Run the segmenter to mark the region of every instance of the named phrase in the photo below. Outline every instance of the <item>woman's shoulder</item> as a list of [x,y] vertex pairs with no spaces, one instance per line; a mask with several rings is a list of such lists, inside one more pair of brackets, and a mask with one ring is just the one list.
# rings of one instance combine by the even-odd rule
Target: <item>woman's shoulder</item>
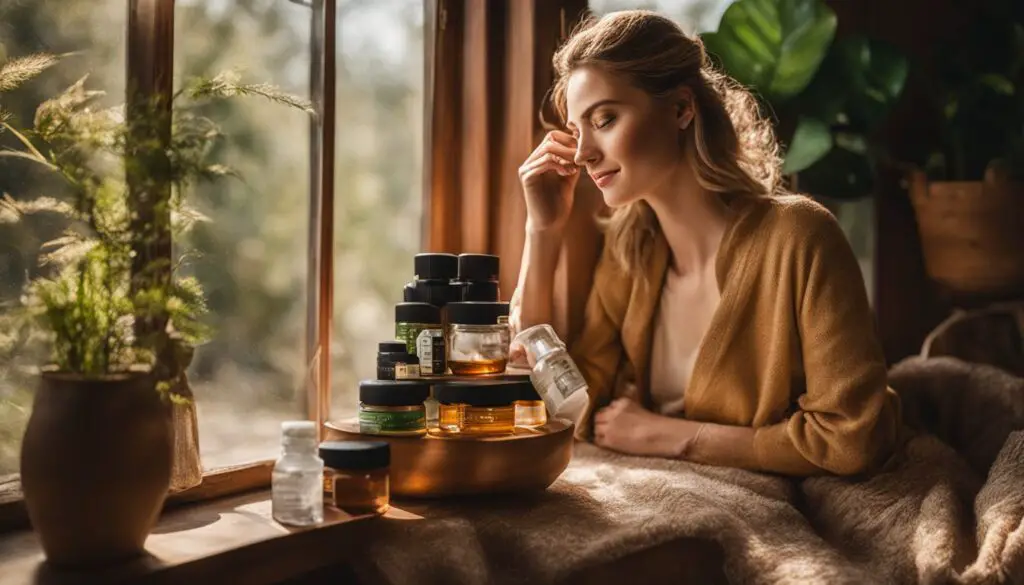
[[767,239],[766,244],[776,243],[783,248],[800,247],[839,239],[845,242],[845,236],[836,218],[824,205],[805,195],[793,194],[783,194],[759,200],[744,213],[748,231],[756,230]]

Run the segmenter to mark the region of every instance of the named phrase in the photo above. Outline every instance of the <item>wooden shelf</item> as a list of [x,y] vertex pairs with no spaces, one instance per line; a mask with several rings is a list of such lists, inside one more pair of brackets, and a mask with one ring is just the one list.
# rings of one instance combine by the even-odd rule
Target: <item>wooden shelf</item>
[[[320,526],[298,529],[284,526],[272,520],[269,489],[244,495],[182,507],[165,514],[147,541],[148,556],[99,571],[63,571],[50,567],[45,561],[37,536],[31,531],[16,532],[0,536],[0,585],[76,585],[88,583],[120,583],[147,584],[166,583],[256,585],[276,583],[331,565],[344,563],[351,544],[358,537],[363,523],[376,521],[375,516],[352,516],[331,508],[325,509],[326,521]],[[408,516],[400,510],[394,509],[387,514],[395,518]]]

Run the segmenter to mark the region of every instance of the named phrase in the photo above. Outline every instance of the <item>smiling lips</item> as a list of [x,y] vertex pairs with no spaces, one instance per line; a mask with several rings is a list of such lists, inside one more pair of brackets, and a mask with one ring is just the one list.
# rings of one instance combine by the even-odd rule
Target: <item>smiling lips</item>
[[608,170],[590,174],[595,183],[599,187],[605,187],[610,183],[618,172],[618,170]]

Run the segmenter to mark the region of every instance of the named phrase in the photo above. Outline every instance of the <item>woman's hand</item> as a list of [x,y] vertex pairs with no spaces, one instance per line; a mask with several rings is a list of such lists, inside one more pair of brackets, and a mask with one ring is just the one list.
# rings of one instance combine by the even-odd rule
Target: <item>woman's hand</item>
[[598,446],[632,455],[683,458],[690,443],[696,435],[701,423],[659,415],[648,411],[631,399],[619,398],[596,413],[594,430],[595,442]]
[[519,169],[519,174],[523,189],[527,209],[528,229],[536,231],[544,231],[563,227],[568,219],[573,203],[573,193],[579,177],[579,168],[573,162],[576,151],[576,139],[568,133],[555,130],[548,133]]

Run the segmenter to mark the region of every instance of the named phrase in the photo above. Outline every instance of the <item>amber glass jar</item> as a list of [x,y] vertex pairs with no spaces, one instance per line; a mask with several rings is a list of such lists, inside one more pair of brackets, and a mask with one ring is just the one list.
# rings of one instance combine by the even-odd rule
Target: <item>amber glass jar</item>
[[366,434],[401,436],[423,435],[426,431],[424,403],[430,395],[430,385],[419,381],[366,380],[360,383],[358,419],[361,433]]
[[448,366],[453,375],[480,375],[499,374],[504,372],[508,361],[511,335],[509,325],[501,318],[508,315],[508,304],[495,302],[460,302],[448,304],[447,308],[448,326],[447,324]]
[[383,514],[389,508],[389,483],[390,445],[384,442],[340,441],[322,442],[319,448],[319,454],[324,463],[324,483],[325,503],[355,515],[364,514]]
[[479,436],[511,434],[515,424],[515,401],[523,394],[519,384],[513,382],[491,381],[481,382],[451,382],[435,385],[433,393],[439,404],[439,414],[437,426],[429,428],[427,432],[442,436],[458,436],[462,435]]
[[519,394],[515,403],[515,426],[531,428],[545,425],[547,421],[547,412],[545,404],[533,385],[528,376],[522,376],[523,379],[517,380],[517,386],[519,390]]

